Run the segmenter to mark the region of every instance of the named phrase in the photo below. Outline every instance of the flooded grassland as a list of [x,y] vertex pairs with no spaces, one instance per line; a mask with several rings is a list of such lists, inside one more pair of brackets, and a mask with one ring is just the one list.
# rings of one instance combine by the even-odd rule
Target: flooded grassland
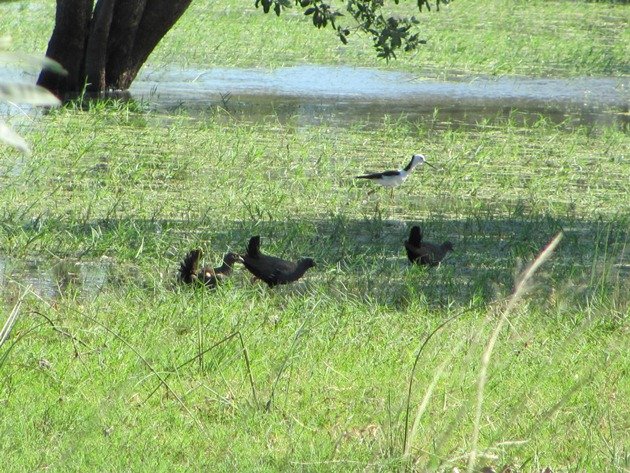
[[[520,19],[532,4],[559,11],[546,33],[561,37],[551,47],[565,77],[499,77],[459,74],[425,76],[410,69],[410,57],[397,70],[305,65],[283,68],[217,68],[199,64],[210,57],[211,44],[183,47],[182,38],[199,20],[232,18],[234,5],[198,3],[165,41],[130,92],[130,99],[77,103],[43,114],[17,113],[13,107],[3,108],[3,116],[27,138],[34,152],[25,158],[3,147],[0,151],[0,288],[7,315],[20,300],[20,318],[0,352],[1,458],[12,470],[61,469],[95,470],[198,469],[253,470],[464,469],[471,449],[478,449],[479,467],[512,465],[516,471],[618,471],[628,467],[628,358],[630,186],[628,88],[618,44],[605,49],[599,29],[593,35],[592,50],[606,53],[609,63],[592,55],[571,66],[567,37],[577,33],[576,20],[607,26],[609,37],[618,35],[619,9],[581,2],[590,19],[572,9],[578,2],[530,2],[515,13]],[[250,235],[262,234],[264,252],[290,258],[312,256],[318,264],[298,284],[268,289],[239,267],[227,284],[214,292],[176,285],[174,276],[183,255],[194,246],[206,250],[206,263],[217,265],[225,251],[243,251]],[[497,338],[484,383],[479,384],[483,356],[521,271],[559,231],[565,235],[554,254],[543,264]],[[452,240],[455,250],[439,268],[409,267],[402,245],[413,224],[420,224],[430,241]],[[436,168],[420,167],[393,194],[354,179],[357,174],[401,167],[418,151]],[[285,31],[287,44],[300,33],[295,14],[274,21],[247,9],[253,31]],[[308,54],[330,64],[367,57],[366,51],[319,48]],[[553,69],[536,45],[545,38],[530,35],[530,47],[539,54],[536,73]],[[259,52],[263,60],[280,38],[269,33]],[[522,45],[529,24],[520,21],[512,46]],[[14,3],[32,11],[50,11],[49,3]],[[462,28],[479,20],[480,10],[470,7]],[[523,73],[530,59],[503,64]],[[511,2],[478,2],[501,12]],[[492,73],[489,59],[477,58],[480,71]],[[240,60],[226,66],[251,66],[243,50]],[[491,17],[482,23],[495,32],[501,25]],[[16,34],[18,45],[39,40]],[[497,61],[519,54],[494,51]],[[423,346],[429,334],[450,318]]]

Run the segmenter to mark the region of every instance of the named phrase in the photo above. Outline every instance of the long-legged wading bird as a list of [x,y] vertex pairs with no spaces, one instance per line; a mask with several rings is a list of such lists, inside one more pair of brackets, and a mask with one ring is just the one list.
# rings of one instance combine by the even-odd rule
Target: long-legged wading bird
[[185,257],[180,265],[178,277],[180,282],[187,284],[191,284],[197,282],[204,284],[207,288],[214,288],[230,276],[235,262],[243,262],[243,259],[238,255],[232,252],[224,254],[222,265],[216,268],[208,266],[198,269],[199,261],[202,255],[202,250],[196,249],[190,251]]
[[437,266],[444,258],[449,251],[453,251],[453,245],[450,241],[446,241],[440,245],[435,244],[428,242],[422,241],[423,236],[419,226],[412,226],[409,237],[404,243],[408,258],[411,263],[415,263],[421,265]]
[[244,266],[248,270],[257,278],[261,279],[271,287],[281,284],[286,284],[296,281],[301,278],[308,269],[315,266],[315,262],[310,258],[302,258],[295,262],[264,254],[260,252],[260,236],[253,236],[249,241],[246,254],[243,257]]
[[389,170],[387,171],[356,176],[357,179],[366,179],[374,182],[382,186],[392,188],[401,185],[407,178],[416,166],[426,164],[433,167],[430,163],[427,162],[424,155],[420,154],[414,154],[408,164],[403,169],[395,170]]

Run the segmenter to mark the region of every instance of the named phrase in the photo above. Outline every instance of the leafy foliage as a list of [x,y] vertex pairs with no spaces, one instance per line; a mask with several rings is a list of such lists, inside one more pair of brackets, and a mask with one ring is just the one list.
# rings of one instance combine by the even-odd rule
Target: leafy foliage
[[[425,44],[426,40],[420,38],[414,27],[420,22],[414,16],[404,17],[384,14],[385,0],[349,0],[346,6],[346,10],[356,22],[354,29],[369,34],[372,38],[374,46],[377,51],[377,56],[388,60],[396,57],[396,50],[412,51],[417,48],[419,44]],[[351,29],[346,25],[339,25],[337,20],[345,15],[324,0],[295,0],[296,6],[304,10],[304,15],[311,17],[314,26],[318,28],[324,28],[330,25],[335,31],[342,43],[347,44]],[[262,6],[264,14],[272,10],[279,16],[282,10],[291,7],[290,0],[255,0],[255,7]],[[447,4],[451,0],[417,0],[417,7],[420,12],[424,9],[430,11],[432,3],[438,11],[441,4]],[[396,5],[401,0],[393,0]]]
[[[32,84],[10,83],[0,82],[0,102],[4,101],[11,104],[19,103],[36,106],[55,106],[60,104],[60,100],[44,88]],[[16,53],[4,51],[10,44],[10,38],[0,38],[0,64],[7,64],[16,63],[23,67],[40,68],[49,69],[60,74],[64,74],[65,70],[56,62],[50,59],[22,53]],[[15,148],[24,153],[29,154],[29,149],[28,145],[24,139],[10,128],[4,121],[0,120],[0,143],[4,143]]]

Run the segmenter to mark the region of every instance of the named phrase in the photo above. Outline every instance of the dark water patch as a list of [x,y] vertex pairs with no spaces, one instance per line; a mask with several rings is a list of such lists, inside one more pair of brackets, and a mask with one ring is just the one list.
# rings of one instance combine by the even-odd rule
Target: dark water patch
[[254,69],[237,69],[185,70],[165,69],[145,71],[130,89],[134,99],[144,100],[157,110],[170,112],[181,109],[194,113],[221,108],[253,121],[263,120],[266,116],[277,116],[281,120],[293,120],[302,125],[326,123],[339,126],[373,121],[381,122],[384,115],[399,116],[409,123],[430,117],[443,126],[477,125],[487,120],[508,117],[525,122],[537,121],[542,118],[561,123],[602,126],[617,125],[627,128],[630,118],[628,112],[630,80],[626,78],[593,78],[587,77],[567,79],[509,77],[491,78],[454,78],[450,80],[423,80],[411,74],[363,68],[312,66],[298,66],[272,70]]
[[74,259],[64,259],[54,262],[43,260],[23,260],[4,256],[0,256],[0,290],[6,295],[10,295],[20,291],[30,286],[32,291],[41,297],[47,299],[56,299],[67,295],[76,294],[82,298],[89,299],[98,295],[106,285],[110,276],[111,268],[111,262],[106,259],[95,261],[81,261]]

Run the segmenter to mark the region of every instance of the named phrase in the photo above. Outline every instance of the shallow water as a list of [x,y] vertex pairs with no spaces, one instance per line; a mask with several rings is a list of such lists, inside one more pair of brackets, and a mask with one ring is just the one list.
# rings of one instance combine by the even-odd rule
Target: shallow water
[[55,299],[74,291],[83,298],[92,298],[99,294],[108,282],[111,264],[108,260],[88,261],[84,262],[73,259],[62,259],[53,264],[49,261],[31,260],[21,260],[0,255],[0,288],[6,299],[11,299],[18,293],[29,287],[36,294],[46,299]]
[[282,118],[295,117],[300,124],[327,123],[341,125],[382,120],[383,115],[395,116],[411,122],[428,117],[449,125],[470,124],[475,125],[485,120],[509,116],[523,121],[547,118],[557,123],[567,121],[582,124],[602,125],[619,124],[626,127],[629,120],[630,82],[629,78],[592,78],[588,77],[567,79],[509,77],[491,78],[454,78],[450,80],[424,79],[413,74],[361,68],[318,66],[298,66],[272,70],[256,69],[165,69],[145,70],[131,88],[132,97],[146,101],[158,110],[171,111],[178,109],[199,112],[217,107],[248,116],[253,120],[272,113]]
[[[340,127],[357,124],[380,124],[384,115],[412,123],[429,120],[439,127],[466,126],[491,123],[495,120],[509,117],[519,123],[530,123],[543,119],[574,125],[605,126],[614,125],[627,129],[630,122],[630,77],[531,78],[521,77],[452,77],[448,79],[423,79],[422,75],[365,68],[305,65],[271,70],[257,69],[217,68],[213,69],[145,68],[130,88],[130,97],[141,102],[153,110],[168,113],[182,110],[196,115],[220,108],[249,121],[263,120],[271,115],[282,122],[291,121],[299,126],[324,123]],[[0,68],[0,80],[34,82],[37,75]],[[13,106],[0,105],[0,115],[21,113]]]
[[593,78],[587,77],[568,79],[508,77],[446,80],[427,79],[407,73],[393,72],[364,68],[316,66],[296,66],[272,70],[256,69],[212,69],[208,70],[190,69],[165,69],[145,70],[132,88],[132,93],[145,93],[156,87],[165,89],[169,95],[199,99],[224,93],[238,94],[244,96],[272,96],[303,99],[336,100],[383,101],[387,103],[403,102],[411,104],[425,104],[429,106],[469,105],[488,104],[498,102],[504,105],[524,104],[569,103],[584,105],[610,105],[627,104],[628,81],[621,78]]

